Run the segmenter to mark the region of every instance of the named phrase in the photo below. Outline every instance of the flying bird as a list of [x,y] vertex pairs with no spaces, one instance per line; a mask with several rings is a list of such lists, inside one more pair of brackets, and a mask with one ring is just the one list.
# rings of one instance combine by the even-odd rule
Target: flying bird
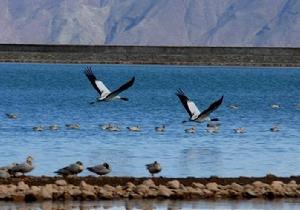
[[[184,93],[181,89],[179,89],[176,94],[180,100],[182,104],[188,113],[190,118],[189,117],[189,121],[193,121],[201,123],[202,122],[206,120],[211,120],[209,116],[213,111],[214,111],[222,104],[223,100],[223,96],[219,99],[211,104],[210,105],[208,108],[201,112],[199,110],[193,101],[190,100]],[[187,121],[182,121],[185,122]]]
[[[102,81],[98,80],[97,79],[95,75],[93,73],[91,67],[87,67],[84,72],[87,77],[91,83],[92,85],[98,93],[99,95],[97,98],[96,102],[100,101],[109,101],[117,99],[122,99],[120,100],[128,101],[128,98],[119,96],[120,93],[126,90],[133,85],[134,81],[135,81],[135,77],[133,77],[128,81],[124,84],[115,90],[111,92],[104,84]],[[91,104],[94,104],[95,102],[91,102]]]
[[89,171],[97,174],[101,176],[104,175],[105,175],[111,172],[111,168],[108,163],[105,163],[91,167],[88,167],[87,170],[89,170]]

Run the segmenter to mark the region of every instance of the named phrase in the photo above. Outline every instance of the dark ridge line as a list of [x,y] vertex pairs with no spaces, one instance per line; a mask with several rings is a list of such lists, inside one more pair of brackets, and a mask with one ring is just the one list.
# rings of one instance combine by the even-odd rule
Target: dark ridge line
[[282,67],[300,67],[300,48],[264,47],[209,47],[177,46],[138,46],[94,45],[55,45],[23,44],[0,44],[0,62],[7,63],[7,62],[26,63],[73,63],[118,64],[156,64],[179,65],[196,65],[219,66],[259,66]]

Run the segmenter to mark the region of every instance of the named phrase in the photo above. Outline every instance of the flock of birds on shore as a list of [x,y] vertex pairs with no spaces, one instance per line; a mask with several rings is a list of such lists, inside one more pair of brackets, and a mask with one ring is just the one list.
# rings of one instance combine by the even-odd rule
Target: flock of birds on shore
[[[21,163],[12,163],[6,166],[0,167],[0,178],[4,178],[4,179],[12,177],[21,176],[25,176],[25,173],[29,173],[30,172],[34,169],[33,162],[33,158],[30,156],[28,156],[25,162]],[[80,161],[76,161],[78,162],[73,163],[54,172],[55,173],[64,177],[76,175],[80,173],[84,170],[84,166],[82,162]],[[87,167],[86,169],[91,172],[101,176],[105,175],[111,172],[111,167],[108,163],[104,162],[103,164],[95,165],[96,166]],[[147,170],[148,170],[151,175],[154,176],[154,174],[159,173],[162,169],[161,165],[156,161],[152,162],[154,163],[147,164],[145,165]]]
[[[208,120],[207,127],[207,131],[210,133],[217,133],[220,126],[219,118],[210,118],[210,114],[219,108],[223,101],[224,97],[223,96],[209,105],[208,108],[200,112],[195,103],[186,96],[182,89],[178,89],[176,94],[189,116],[189,121],[201,123]],[[128,101],[128,98],[119,96],[120,93],[131,87],[134,83],[136,77],[133,77],[128,81],[112,92],[104,85],[102,81],[98,80],[92,71],[91,67],[88,67],[84,72],[90,82],[99,95],[96,99],[97,100],[89,103],[94,104],[97,102],[108,102],[114,100],[119,100]],[[7,166],[0,167],[0,178],[6,178],[17,175],[21,173],[23,175],[33,170],[34,167],[32,163],[33,158],[29,155],[24,163],[13,163]],[[54,172],[59,175],[66,176],[72,175],[76,175],[84,170],[82,162],[78,161]],[[99,175],[105,175],[111,172],[111,167],[107,162],[102,164],[86,168],[90,171]],[[159,163],[157,161],[146,165],[146,167],[153,177],[154,173],[159,173],[162,169]],[[46,128],[43,126],[38,126],[31,128],[35,131],[43,131],[45,128],[53,131],[61,129],[58,125],[51,125]],[[118,126],[111,124],[99,125],[103,130],[112,131],[121,131]],[[80,124],[67,124],[64,126],[68,129],[80,129]],[[141,127],[137,126],[131,126],[126,128],[133,132],[137,132],[141,131]],[[156,132],[164,132],[166,128],[164,124],[158,127],[154,127]],[[246,129],[242,127],[234,129],[234,133],[245,133]],[[185,129],[186,133],[196,133],[196,127],[193,127]],[[17,115],[13,113],[7,113],[6,116],[10,119],[17,119]],[[270,129],[271,132],[279,132],[279,127],[275,126]],[[270,106],[274,109],[281,108],[277,103]],[[230,105],[229,109],[238,109],[238,105]],[[300,104],[298,104],[296,108],[300,108]],[[183,121],[184,123],[188,121]]]

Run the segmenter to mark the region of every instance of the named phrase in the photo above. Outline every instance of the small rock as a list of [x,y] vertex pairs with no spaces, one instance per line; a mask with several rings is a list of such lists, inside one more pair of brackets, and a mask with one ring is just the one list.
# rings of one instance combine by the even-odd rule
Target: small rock
[[4,200],[4,198],[8,197],[6,196],[10,194],[10,191],[6,185],[0,185],[0,200]]
[[93,192],[86,190],[82,190],[82,196],[84,200],[95,200],[97,197],[94,192]]
[[8,193],[9,194],[13,193],[17,190],[17,186],[13,184],[8,184],[10,185],[5,186],[7,194]]
[[128,191],[132,191],[136,186],[131,182],[127,182],[126,184],[126,188],[124,188]]
[[230,185],[230,187],[231,189],[236,191],[239,192],[243,191],[243,187],[240,185],[234,182]]
[[204,192],[201,190],[203,189],[191,187],[187,187],[186,190],[189,195],[190,193],[190,198],[194,199],[198,198],[202,198],[204,196]]
[[192,187],[202,189],[206,188],[204,187],[206,186],[200,183],[197,183],[193,182],[192,185]]
[[266,184],[260,181],[256,181],[252,183],[253,186],[259,188],[266,186],[264,185]]
[[41,191],[40,193],[41,197],[45,200],[52,200],[52,193],[53,189],[51,184],[48,184],[46,185],[42,187],[41,186]]
[[258,197],[257,194],[252,190],[248,189],[244,191],[246,192],[243,193],[243,197],[248,198],[254,198]]
[[216,191],[215,196],[214,194],[215,198],[228,198],[229,196],[229,191],[227,190],[218,190],[220,191]]
[[112,191],[108,191],[101,187],[101,188],[98,189],[100,190],[97,190],[98,197],[101,199],[108,199],[110,200],[114,198],[113,193]]
[[213,196],[214,194],[211,190],[205,189],[201,190],[203,191],[203,194],[205,198],[208,198]]
[[137,185],[134,191],[139,194],[142,195],[147,195],[149,191],[149,187],[145,185],[141,184],[139,185]]
[[[35,186],[31,186],[30,190],[29,191],[31,195],[29,199],[31,201],[39,200],[43,200],[41,194],[41,187]],[[28,199],[28,196],[27,197]],[[25,199],[26,201],[26,198]]]
[[5,170],[0,170],[0,178],[6,179],[10,177],[10,174]]
[[56,185],[61,186],[66,186],[67,184],[67,182],[65,180],[61,179],[60,180],[56,180],[55,183]]
[[273,181],[271,184],[271,186],[274,190],[278,192],[282,192],[283,190],[284,183],[281,181]]
[[26,191],[30,189],[29,186],[22,181],[20,181],[17,186],[17,191]]
[[94,191],[94,187],[93,186],[88,184],[84,181],[81,181],[80,185],[80,189],[83,190],[89,191],[92,192]]
[[108,191],[113,192],[115,191],[115,187],[111,186],[107,184],[103,186],[104,190]]
[[23,202],[25,199],[25,194],[22,192],[15,192],[17,193],[13,193],[11,196],[12,200],[15,202]]
[[159,185],[158,190],[158,195],[164,197],[168,198],[169,197],[172,195],[172,191],[170,189],[163,185]]
[[115,187],[115,194],[119,196],[120,197],[122,197],[124,194],[123,187],[119,185]]
[[75,198],[75,199],[80,197],[82,193],[82,191],[78,188],[80,187],[75,186],[73,187],[72,188],[68,190],[69,194],[73,197],[71,198]]
[[130,198],[134,199],[138,199],[142,198],[142,195],[135,193],[131,193],[130,196]]
[[169,187],[171,189],[179,189],[180,187],[180,182],[178,180],[175,180],[167,182],[167,187]]
[[157,187],[156,186],[153,180],[152,179],[148,179],[148,180],[143,181],[143,185],[153,188],[153,187]]
[[216,182],[213,182],[206,184],[206,188],[211,191],[218,191],[219,189],[218,184]]

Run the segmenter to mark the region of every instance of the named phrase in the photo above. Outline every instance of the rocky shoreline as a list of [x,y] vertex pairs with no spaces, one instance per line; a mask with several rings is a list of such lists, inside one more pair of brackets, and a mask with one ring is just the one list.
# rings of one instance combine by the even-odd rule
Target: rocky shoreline
[[208,178],[196,178],[192,177],[182,178],[163,178],[165,177],[149,178],[119,177],[95,177],[91,176],[83,177],[68,177],[64,178],[60,177],[23,177],[4,179],[0,179],[0,200],[5,201],[26,202],[51,200],[55,201],[74,200],[97,200],[132,199],[178,199],[182,200],[197,199],[240,199],[261,198],[265,199],[284,198],[300,198],[300,192],[300,176],[284,177],[278,177],[271,175],[263,177],[249,177],[227,178],[212,177]]

